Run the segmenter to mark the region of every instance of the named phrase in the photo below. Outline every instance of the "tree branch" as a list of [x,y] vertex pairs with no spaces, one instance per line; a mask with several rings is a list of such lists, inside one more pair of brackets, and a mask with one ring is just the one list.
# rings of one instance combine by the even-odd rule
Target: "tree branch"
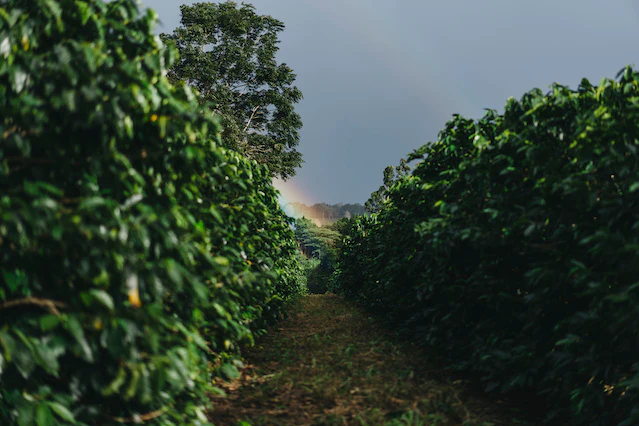
[[249,127],[252,121],[260,107],[259,105],[254,108],[253,109],[252,113],[246,125],[243,130],[243,133],[245,133]]
[[2,310],[24,305],[33,305],[41,307],[47,309],[51,313],[55,315],[61,315],[57,308],[63,308],[67,306],[64,303],[42,298],[28,297],[21,299],[13,300],[0,304],[0,310]]

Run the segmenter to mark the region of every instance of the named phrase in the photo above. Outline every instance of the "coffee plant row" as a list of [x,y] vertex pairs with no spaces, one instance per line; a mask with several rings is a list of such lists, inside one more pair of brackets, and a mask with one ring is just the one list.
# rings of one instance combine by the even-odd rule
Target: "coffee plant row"
[[480,376],[487,390],[527,392],[545,397],[548,403],[548,419],[575,425],[639,425],[639,198],[639,73],[628,67],[614,80],[605,80],[597,87],[584,79],[576,91],[556,84],[547,95],[536,89],[506,103],[503,115],[491,110],[477,121],[455,116],[440,133],[437,141],[412,153],[411,160],[418,160],[412,172],[396,181],[386,194],[387,200],[377,215],[357,219],[347,239],[340,266],[340,290],[411,334],[418,343],[434,348],[449,359],[454,368]]
[[250,341],[267,321],[282,316],[287,302],[299,292],[296,245],[287,217],[281,212],[267,168],[221,147],[220,128],[211,111],[199,107],[196,96],[187,86],[173,87],[164,75],[176,56],[152,32],[156,19],[154,11],[141,12],[134,0],[8,0],[0,3],[0,425],[107,425],[137,423],[164,425],[207,424],[204,408],[208,394],[216,392],[212,378],[238,376],[236,353],[239,344]]

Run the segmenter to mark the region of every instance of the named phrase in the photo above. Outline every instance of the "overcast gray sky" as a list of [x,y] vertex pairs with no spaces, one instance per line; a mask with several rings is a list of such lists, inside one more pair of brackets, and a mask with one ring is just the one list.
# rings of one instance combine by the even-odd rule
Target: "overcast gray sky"
[[[545,90],[555,81],[575,88],[583,76],[596,83],[605,77],[612,77],[627,64],[639,64],[639,0],[252,0],[258,13],[271,15],[285,23],[278,57],[296,72],[298,85],[305,97],[296,107],[304,122],[299,150],[303,153],[305,163],[296,176],[284,185],[278,184],[288,201],[317,202],[363,202],[381,185],[384,166],[398,164],[400,159],[426,142],[435,140],[439,131],[454,112],[478,119],[486,108],[502,109],[508,96],[519,97],[536,86]],[[161,20],[158,32],[170,32],[179,24],[179,5],[188,2],[171,0],[142,0],[143,4],[156,10]]]

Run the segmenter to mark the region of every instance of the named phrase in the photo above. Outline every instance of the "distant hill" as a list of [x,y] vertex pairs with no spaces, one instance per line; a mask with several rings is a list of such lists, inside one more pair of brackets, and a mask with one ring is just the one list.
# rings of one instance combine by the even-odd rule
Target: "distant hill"
[[313,221],[319,226],[332,223],[340,219],[345,217],[349,218],[356,215],[365,215],[365,209],[363,205],[358,203],[352,204],[346,204],[340,203],[332,205],[324,203],[318,203],[310,206],[297,202],[293,202],[283,206],[283,208],[288,215],[294,217],[305,217]]

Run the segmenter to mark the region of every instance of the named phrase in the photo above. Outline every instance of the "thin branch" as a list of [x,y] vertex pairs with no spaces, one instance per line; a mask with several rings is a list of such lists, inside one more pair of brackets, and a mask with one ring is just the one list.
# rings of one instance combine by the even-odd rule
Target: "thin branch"
[[254,108],[253,109],[252,113],[246,125],[243,130],[243,133],[246,132],[250,125],[252,121],[260,107],[259,105]]
[[250,158],[251,158],[256,154],[263,154],[267,153],[271,151],[270,147],[263,146],[257,145],[259,146],[252,146],[245,142],[243,147],[243,153],[249,157]]
[[51,313],[55,315],[61,315],[57,308],[65,308],[66,306],[64,303],[42,298],[28,297],[21,299],[13,300],[0,304],[0,310],[2,310],[24,305],[32,305],[41,307],[47,309]]

